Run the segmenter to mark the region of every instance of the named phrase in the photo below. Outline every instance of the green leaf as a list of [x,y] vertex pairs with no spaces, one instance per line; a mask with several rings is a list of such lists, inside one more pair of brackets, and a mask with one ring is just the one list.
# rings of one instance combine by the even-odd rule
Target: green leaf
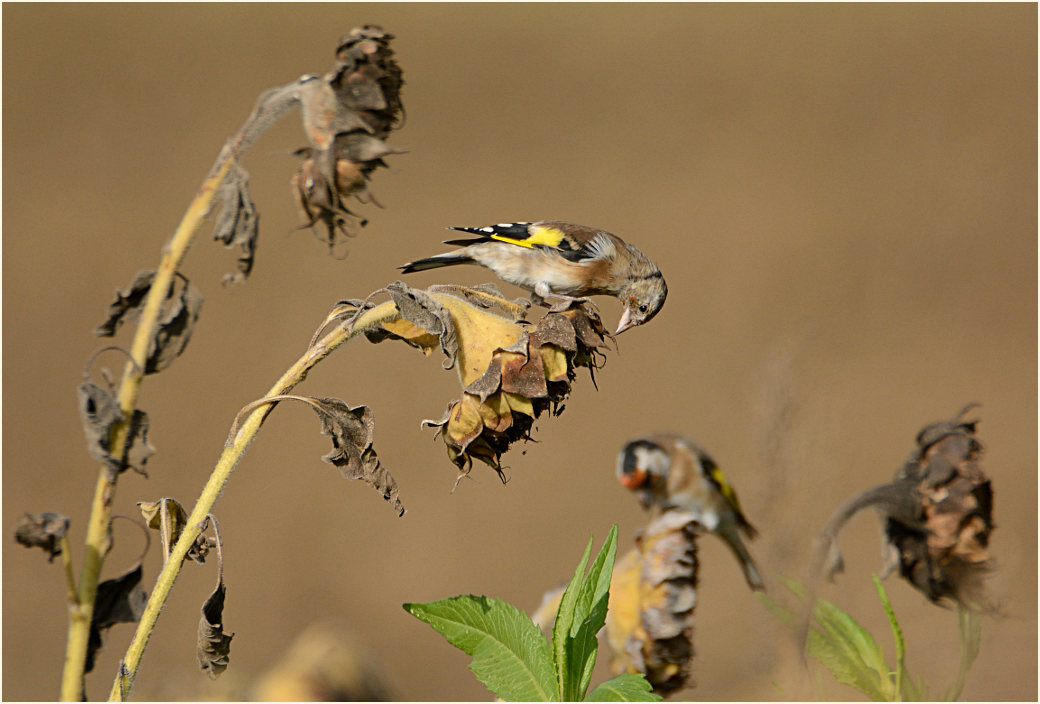
[[597,633],[604,626],[609,596],[609,588],[617,547],[617,526],[615,523],[587,575],[583,575],[593,542],[591,538],[570,582],[564,592],[557,615],[552,636],[555,669],[559,690],[564,701],[577,701],[583,698],[589,686],[598,650]]
[[600,684],[590,692],[583,701],[598,702],[661,701],[662,697],[653,693],[652,687],[643,674],[624,673]]
[[827,667],[838,681],[850,685],[874,700],[894,700],[886,686],[890,670],[884,660],[883,653],[871,634],[847,614],[831,602],[819,599],[813,614],[822,631],[810,631],[809,653]]
[[566,643],[573,622],[578,589],[593,545],[591,536],[571,579],[567,585],[561,598],[554,623],[551,640],[553,661],[558,690],[561,694],[565,692],[564,682],[567,663]]
[[482,596],[465,595],[421,604],[411,603],[402,604],[405,610],[430,625],[456,647],[473,656],[469,667],[483,684],[497,696],[505,700],[540,701],[560,700],[554,675],[551,650],[548,642],[531,620],[523,613],[506,602]]
[[[833,603],[823,599],[817,599],[813,614],[814,627],[809,630],[806,644],[809,655],[817,660],[828,669],[836,680],[852,687],[874,700],[894,700],[896,692],[889,674],[891,670],[885,662],[883,653],[871,634],[847,614]],[[797,619],[792,611],[768,599],[762,599],[774,612],[777,616],[791,627],[798,629]],[[796,581],[780,577],[781,583],[800,599],[806,599],[807,589]]]

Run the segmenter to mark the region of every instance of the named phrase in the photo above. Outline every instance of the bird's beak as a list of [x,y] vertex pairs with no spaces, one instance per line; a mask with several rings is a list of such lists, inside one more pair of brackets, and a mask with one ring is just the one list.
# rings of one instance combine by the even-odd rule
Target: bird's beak
[[632,320],[631,308],[625,308],[617,329],[615,335],[618,335],[636,325],[638,324]]

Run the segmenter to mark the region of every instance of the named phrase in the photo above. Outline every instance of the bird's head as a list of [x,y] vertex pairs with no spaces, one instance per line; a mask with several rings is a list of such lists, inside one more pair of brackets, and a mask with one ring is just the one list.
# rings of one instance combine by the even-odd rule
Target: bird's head
[[637,278],[622,288],[619,298],[624,306],[624,310],[615,334],[619,334],[630,328],[643,324],[653,318],[663,306],[667,295],[667,286],[660,271],[655,268],[653,272],[647,275]]
[[617,476],[620,483],[637,495],[644,507],[648,508],[654,503],[656,494],[665,487],[671,462],[669,453],[655,439],[641,438],[629,442],[619,454],[617,466]]
[[703,449],[684,436],[676,433],[664,432],[633,439],[623,449],[618,457],[617,474],[620,483],[637,495],[645,508],[657,507],[660,511],[679,507],[690,511],[707,501],[714,480],[707,475],[717,475],[723,480],[717,491],[740,512],[735,496],[712,460]]

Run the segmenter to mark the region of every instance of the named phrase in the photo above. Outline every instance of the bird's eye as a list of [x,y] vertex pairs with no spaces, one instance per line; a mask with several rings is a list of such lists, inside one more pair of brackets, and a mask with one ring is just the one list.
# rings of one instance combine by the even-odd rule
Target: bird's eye
[[642,313],[646,313],[648,310],[649,306],[647,304],[643,304],[638,307],[638,310]]

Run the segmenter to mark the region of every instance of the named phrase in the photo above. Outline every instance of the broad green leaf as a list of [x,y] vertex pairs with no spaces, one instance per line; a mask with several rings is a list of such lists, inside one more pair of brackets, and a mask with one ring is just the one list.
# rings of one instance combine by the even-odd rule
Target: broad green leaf
[[497,696],[505,700],[538,701],[559,700],[549,643],[534,624],[525,614],[506,602],[482,596],[465,595],[421,604],[407,603],[403,605],[406,611],[429,624],[456,647],[473,656],[469,667],[483,684]]
[[[812,615],[817,628],[811,628],[807,635],[807,649],[809,654],[827,668],[835,679],[856,689],[874,700],[886,700],[894,693],[890,685],[890,670],[884,660],[883,653],[869,632],[833,603],[823,599],[818,599]],[[767,598],[761,598],[779,618],[793,628],[798,628],[797,617],[794,612]],[[780,576],[779,581],[800,599],[805,600],[807,592],[805,585]]]
[[643,674],[624,673],[602,683],[592,690],[584,700],[591,702],[604,702],[661,701],[662,697],[653,693],[651,685]]
[[821,599],[817,603],[814,616],[822,630],[823,642],[816,646],[818,652],[812,652],[812,644],[810,640],[810,652],[829,668],[838,680],[856,688],[873,699],[893,700],[889,677],[891,670],[885,662],[883,653],[871,634],[846,613],[831,602]]

